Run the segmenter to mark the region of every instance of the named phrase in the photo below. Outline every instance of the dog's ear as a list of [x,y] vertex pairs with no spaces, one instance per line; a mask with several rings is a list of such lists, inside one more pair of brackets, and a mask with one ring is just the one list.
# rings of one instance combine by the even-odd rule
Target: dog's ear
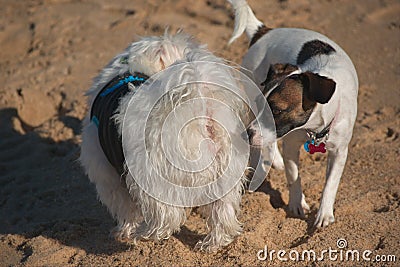
[[323,76],[310,72],[306,72],[299,75],[303,85],[303,89],[306,97],[311,101],[323,104],[327,103],[331,98],[335,91],[336,84],[333,80]]
[[[271,64],[268,71],[267,76],[264,82],[261,83],[261,86],[265,86],[273,81],[277,81],[295,71],[299,69],[296,65],[276,63],[278,64]],[[264,91],[268,89],[266,88],[265,87]]]

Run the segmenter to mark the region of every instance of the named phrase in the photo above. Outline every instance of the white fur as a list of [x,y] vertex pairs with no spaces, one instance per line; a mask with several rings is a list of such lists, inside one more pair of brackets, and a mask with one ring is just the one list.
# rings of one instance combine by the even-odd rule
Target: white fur
[[[324,35],[309,30],[292,28],[279,28],[271,30],[251,46],[243,59],[243,67],[253,72],[255,82],[258,86],[265,80],[270,64],[282,63],[296,65],[296,58],[304,43],[316,39],[327,43],[337,51],[329,55],[314,56],[298,67],[303,72],[309,71],[329,78],[336,82],[336,90],[332,97],[327,104],[317,105],[306,124],[293,130],[283,137],[283,157],[290,194],[289,209],[297,216],[304,216],[304,211],[309,209],[302,192],[298,168],[299,154],[298,150],[307,139],[307,131],[319,132],[332,122],[327,142],[328,160],[326,175],[326,182],[323,192],[320,206],[315,223],[317,227],[327,226],[334,221],[333,206],[340,179],[346,162],[348,147],[352,134],[357,111],[358,80],[356,71],[352,62],[346,53],[335,43]],[[245,30],[251,33],[253,29],[259,26],[259,21],[255,19],[248,20],[247,17],[254,17],[253,13],[245,0],[233,1],[232,2],[237,13],[235,19],[235,30],[231,40],[235,39]],[[254,35],[248,34],[249,40]]]
[[[130,172],[126,175],[126,185],[107,160],[100,146],[96,126],[89,121],[89,112],[84,120],[83,127],[81,161],[91,182],[95,184],[100,200],[119,223],[115,230],[115,235],[120,238],[139,238],[159,240],[166,239],[179,230],[186,219],[185,207],[175,206],[164,203],[149,195],[139,186],[135,179],[152,182],[151,186],[156,187],[160,185],[149,176],[153,172],[145,172],[150,165],[139,166],[135,163],[136,157],[140,152],[136,137],[144,131],[136,127],[143,119],[140,113],[130,113],[129,102],[133,101],[136,110],[144,112],[153,110],[147,122],[146,135],[148,162],[160,173],[170,181],[183,186],[196,186],[215,181],[224,170],[230,160],[234,163],[231,172],[239,172],[239,182],[225,195],[218,200],[204,206],[210,231],[203,241],[198,243],[198,248],[209,251],[213,251],[222,246],[228,245],[242,230],[241,225],[237,218],[245,176],[238,168],[238,158],[229,158],[231,145],[222,128],[213,120],[225,116],[224,111],[212,104],[209,99],[222,101],[232,108],[239,119],[247,117],[242,102],[229,91],[213,85],[192,84],[173,88],[164,95],[154,108],[145,96],[154,92],[145,88],[151,83],[146,83],[134,90],[142,90],[143,94],[128,94],[121,101],[120,107],[115,119],[121,128],[124,121],[124,131],[128,131],[124,140],[130,160],[126,159]],[[179,33],[173,36],[166,34],[160,37],[147,37],[133,44],[122,53],[114,58],[96,79],[88,93],[90,106],[96,95],[106,83],[116,75],[129,70],[143,73],[149,76],[153,75],[172,65],[177,67],[177,73],[173,74],[178,83],[183,84],[187,75],[206,79],[210,78],[230,87],[233,91],[238,90],[237,82],[229,72],[219,69],[224,62],[196,43],[186,35]],[[197,158],[199,144],[206,139],[212,139],[212,144],[204,148],[202,152],[216,155],[213,163],[203,171],[189,174],[178,170],[169,164],[160,144],[163,124],[174,107],[202,96],[205,100],[199,100],[204,109],[193,109],[193,116],[207,116],[209,120],[198,120],[186,127],[179,142],[182,153],[189,158]],[[189,63],[196,61],[215,62],[206,68],[198,68],[187,65],[180,67],[180,63]],[[162,79],[159,87],[151,90],[164,90],[171,81]],[[119,63],[121,57],[129,56],[129,65]],[[167,142],[174,142],[177,136],[167,136]],[[166,190],[163,194],[174,194]],[[213,134],[208,130],[212,129]]]

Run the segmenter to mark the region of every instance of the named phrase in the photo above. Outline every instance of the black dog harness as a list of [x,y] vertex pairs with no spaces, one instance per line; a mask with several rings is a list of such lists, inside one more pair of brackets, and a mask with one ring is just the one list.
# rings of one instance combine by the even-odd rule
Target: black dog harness
[[98,129],[98,135],[101,146],[108,160],[117,171],[121,177],[124,173],[124,163],[125,159],[123,153],[121,136],[118,133],[118,128],[113,117],[119,105],[120,99],[131,91],[128,86],[131,82],[135,87],[139,86],[147,80],[149,77],[141,73],[134,73],[133,75],[127,72],[114,78],[103,87],[97,95],[92,105],[90,117],[92,122],[95,123]]

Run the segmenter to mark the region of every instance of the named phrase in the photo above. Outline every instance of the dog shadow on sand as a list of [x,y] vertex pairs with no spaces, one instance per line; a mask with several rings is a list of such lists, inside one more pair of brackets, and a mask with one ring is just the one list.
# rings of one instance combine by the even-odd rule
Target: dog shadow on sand
[[[267,178],[256,191],[258,192],[262,192],[269,196],[270,200],[270,205],[275,209],[281,208],[286,212],[286,217],[291,218],[296,218],[289,210],[287,204],[283,201],[282,196],[280,191],[273,188],[269,180]],[[291,243],[290,248],[294,248],[308,242],[309,238],[313,236],[313,234],[319,230],[314,227],[314,222],[318,211],[315,207],[311,207],[310,212],[306,216],[306,218],[297,218],[299,219],[304,220],[307,224],[307,229],[303,236],[295,240]]]
[[[0,235],[17,234],[29,238],[40,236],[55,239],[68,246],[79,247],[89,253],[100,254],[110,254],[128,249],[128,245],[114,240],[109,234],[110,229],[114,226],[114,222],[106,210],[97,199],[95,189],[84,173],[78,162],[79,152],[79,143],[75,140],[55,141],[51,138],[44,138],[33,128],[20,122],[16,108],[0,109]],[[63,123],[64,127],[72,129],[75,136],[80,134],[80,120],[76,118],[67,116],[61,116],[57,119]],[[18,132],[16,125],[22,127],[25,133]]]

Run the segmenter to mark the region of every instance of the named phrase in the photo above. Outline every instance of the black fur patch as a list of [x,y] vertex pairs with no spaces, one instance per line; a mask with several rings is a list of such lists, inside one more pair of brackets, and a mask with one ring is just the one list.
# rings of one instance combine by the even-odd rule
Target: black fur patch
[[337,52],[336,51],[333,47],[326,43],[319,40],[311,40],[313,41],[306,42],[299,53],[297,59],[297,65],[301,65],[309,59],[315,56],[323,54],[328,55],[332,53]]

